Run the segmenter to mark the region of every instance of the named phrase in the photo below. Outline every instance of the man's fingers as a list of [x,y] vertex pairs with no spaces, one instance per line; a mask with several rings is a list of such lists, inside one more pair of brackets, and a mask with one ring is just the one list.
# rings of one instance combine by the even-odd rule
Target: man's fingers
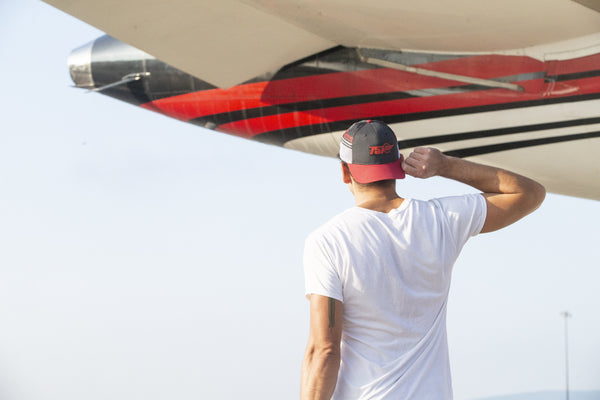
[[[418,162],[422,162],[425,161],[426,157],[423,153],[422,151],[418,152],[414,151],[412,151],[407,158],[408,159]],[[413,149],[416,150],[420,148],[418,148]]]
[[416,160],[421,161],[424,159],[424,155],[420,153],[412,152],[411,153],[409,156],[409,158]]
[[418,146],[420,147],[416,147],[413,149],[413,153],[421,155],[424,155],[428,153],[431,149],[427,147],[426,147]]
[[403,168],[408,175],[419,178],[428,178],[435,175],[440,161],[440,152],[434,148],[424,147],[416,147],[410,154],[403,164]]
[[408,174],[411,175],[413,174],[411,173],[414,169],[414,167],[406,160],[404,160],[401,165],[403,170]]
[[423,164],[422,164],[415,160],[409,157],[409,158],[404,161],[402,165],[402,167],[406,174],[407,174],[414,177],[422,177],[423,171]]
[[403,165],[403,169],[405,165],[409,166],[411,168],[417,168],[419,164],[418,160],[415,159],[412,154],[408,157],[408,158],[404,160]]
[[414,169],[413,167],[409,165],[405,160],[401,165],[405,173],[412,176],[412,172]]
[[410,152],[409,158],[411,158],[425,164],[430,160],[433,155],[432,151],[434,150],[434,149],[426,147],[415,147],[411,153]]

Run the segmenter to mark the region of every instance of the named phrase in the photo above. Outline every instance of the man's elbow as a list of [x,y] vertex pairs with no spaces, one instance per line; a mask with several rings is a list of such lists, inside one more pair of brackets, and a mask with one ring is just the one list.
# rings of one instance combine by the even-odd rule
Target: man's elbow
[[524,178],[518,188],[514,193],[509,193],[498,195],[493,194],[486,196],[487,200],[487,215],[481,233],[493,232],[508,226],[518,221],[536,210],[541,204],[545,198],[546,192],[544,186],[528,178]]
[[309,346],[306,354],[309,359],[314,362],[321,364],[339,364],[341,357],[340,347],[332,344],[328,344],[326,345],[317,345]]
[[532,212],[539,208],[545,198],[546,194],[546,190],[544,186],[536,181],[532,181],[531,187],[528,191],[529,202],[529,206],[530,212]]

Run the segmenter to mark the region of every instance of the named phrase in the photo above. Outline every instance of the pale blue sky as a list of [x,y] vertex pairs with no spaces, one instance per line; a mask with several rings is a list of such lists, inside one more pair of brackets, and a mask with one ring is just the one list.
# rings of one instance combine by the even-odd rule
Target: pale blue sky
[[[72,88],[65,61],[70,50],[97,37],[102,33],[39,1],[0,2],[0,38],[2,83],[0,133],[0,396],[3,400],[188,399],[297,399],[301,358],[307,337],[308,303],[304,298],[301,256],[304,237],[320,224],[352,204],[352,198],[340,181],[337,161],[247,141],[172,120],[101,95]],[[564,388],[563,309],[570,310],[571,389],[600,391],[600,299],[599,202],[549,195],[540,210],[525,220],[499,233],[479,236],[470,241],[456,264],[448,318],[455,396],[458,400],[523,392]],[[441,179],[422,181],[407,179],[398,185],[406,197],[426,198],[471,190]],[[556,168],[566,168],[561,160],[556,160]]]

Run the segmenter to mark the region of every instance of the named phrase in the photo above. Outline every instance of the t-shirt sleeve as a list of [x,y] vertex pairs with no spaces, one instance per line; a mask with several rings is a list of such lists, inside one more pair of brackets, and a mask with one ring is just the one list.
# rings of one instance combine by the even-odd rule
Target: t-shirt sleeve
[[303,263],[305,279],[305,294],[308,299],[312,293],[336,299],[343,302],[342,286],[340,278],[333,262],[331,253],[329,250],[326,242],[322,236],[312,234],[306,239],[305,244],[303,258]]
[[485,221],[487,213],[487,207],[485,199],[482,194],[470,194],[462,196],[455,196],[438,199],[441,207],[445,215],[448,226],[458,248],[461,249],[469,238],[480,233]]

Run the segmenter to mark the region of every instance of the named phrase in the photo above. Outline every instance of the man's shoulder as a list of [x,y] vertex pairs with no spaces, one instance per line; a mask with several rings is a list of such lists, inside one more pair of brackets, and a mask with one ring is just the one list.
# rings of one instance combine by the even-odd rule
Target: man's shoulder
[[327,230],[333,228],[342,224],[351,219],[356,215],[357,211],[357,207],[351,207],[339,213],[320,225],[319,227],[314,230],[314,232],[326,231]]
[[308,235],[308,238],[313,240],[319,238],[327,237],[346,230],[353,224],[358,223],[361,213],[359,207],[354,207],[347,209],[331,218],[314,230]]
[[[405,199],[402,206],[396,209],[396,212],[408,212],[416,215],[432,213],[441,212],[452,212],[475,207],[484,200],[480,193],[472,193],[461,195],[439,197],[427,200],[423,200],[408,198]],[[308,237],[316,238],[329,236],[338,232],[347,232],[352,230],[354,226],[363,224],[368,220],[379,217],[384,214],[354,206],[345,210],[331,218],[310,233]],[[394,214],[393,210],[390,214]]]
[[470,208],[479,206],[483,202],[485,202],[485,200],[481,193],[469,193],[467,194],[441,197],[429,200],[430,203],[435,206],[443,209],[464,208]]
[[483,215],[485,218],[485,198],[479,193],[472,193],[468,194],[439,197],[427,200],[412,200],[405,209],[410,220],[414,226],[431,224],[435,221],[462,221],[472,219],[474,215]]

